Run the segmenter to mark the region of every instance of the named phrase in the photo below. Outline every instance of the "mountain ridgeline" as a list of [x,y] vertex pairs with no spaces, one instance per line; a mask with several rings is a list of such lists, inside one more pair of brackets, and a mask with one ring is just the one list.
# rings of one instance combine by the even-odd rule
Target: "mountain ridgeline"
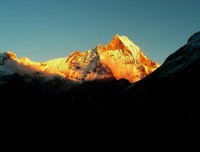
[[67,57],[61,58],[39,63],[34,62],[27,58],[18,59],[14,53],[10,52],[0,53],[0,90],[2,99],[5,98],[3,106],[7,114],[12,115],[21,114],[24,116],[28,114],[33,116],[38,115],[68,117],[73,113],[78,115],[89,114],[91,115],[95,113],[112,115],[118,118],[117,116],[124,116],[132,119],[177,119],[186,120],[195,119],[198,114],[198,88],[200,84],[200,32],[197,32],[189,38],[188,42],[182,47],[169,56],[161,66],[147,58],[141,51],[139,47],[137,46],[126,37],[116,35],[110,43],[104,46],[98,45],[95,49],[82,52],[75,52]]
[[[135,82],[143,78],[155,70],[159,65],[153,62],[149,59],[141,52],[140,48],[127,38],[128,37],[116,35],[115,36],[112,41],[108,44],[104,46],[98,45],[95,49],[82,52],[77,52],[79,51],[74,52],[67,57],[55,59],[44,62],[34,62],[29,59],[25,57],[18,59],[14,53],[10,52],[6,52],[2,54],[0,60],[1,64],[6,63],[5,60],[17,63],[25,70],[25,73],[30,73],[34,74],[36,72],[52,75],[57,75],[70,80],[77,82],[90,81],[94,80],[117,79],[125,78],[131,82]],[[13,73],[17,73],[21,74],[22,71],[17,71],[20,69],[14,69],[13,67],[9,68],[9,72],[12,68]],[[6,64],[11,64],[10,62]]]

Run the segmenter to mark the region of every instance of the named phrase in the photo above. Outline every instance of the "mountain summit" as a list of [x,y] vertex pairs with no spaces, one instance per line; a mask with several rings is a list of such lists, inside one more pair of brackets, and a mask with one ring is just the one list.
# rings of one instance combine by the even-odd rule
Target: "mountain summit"
[[[199,120],[199,90],[197,89],[200,85],[200,32],[197,32],[189,38],[188,42],[179,49],[166,58],[165,62],[158,68],[156,69],[158,65],[146,57],[135,44],[126,37],[116,35],[111,42],[104,46],[98,45],[95,49],[82,52],[75,52],[67,57],[56,59],[41,63],[33,62],[27,58],[18,59],[14,53],[10,52],[0,53],[0,90],[2,102],[2,109],[4,116],[10,116],[9,123],[14,116],[18,123],[20,117],[24,123],[29,119],[33,125],[32,119],[43,122],[48,118],[52,124],[52,118],[58,119],[62,122],[75,115],[83,116],[84,120],[90,116],[98,116],[92,120],[97,120],[101,114],[105,115],[109,122],[115,119],[117,124],[127,122],[138,120],[150,122],[164,120],[165,124],[169,120],[174,120],[173,124],[179,120]],[[55,76],[55,74],[64,76],[64,78]],[[94,114],[98,111],[98,115]]]
[[[42,72],[59,75],[68,79],[79,82],[86,81],[108,79],[118,79],[125,78],[131,82],[135,82],[143,78],[148,75],[156,69],[159,65],[155,63],[148,58],[141,52],[140,48],[125,36],[115,35],[111,42],[104,46],[99,44],[95,49],[82,52],[77,51],[73,53],[66,57],[62,58],[55,59],[44,62],[33,62],[27,58],[18,59],[15,54],[11,52],[7,52],[1,55],[1,63],[3,63],[5,59],[6,53],[8,57],[9,55],[8,59],[15,61],[20,64],[24,67],[28,67],[29,70],[32,69]],[[14,55],[11,57],[9,56]]]

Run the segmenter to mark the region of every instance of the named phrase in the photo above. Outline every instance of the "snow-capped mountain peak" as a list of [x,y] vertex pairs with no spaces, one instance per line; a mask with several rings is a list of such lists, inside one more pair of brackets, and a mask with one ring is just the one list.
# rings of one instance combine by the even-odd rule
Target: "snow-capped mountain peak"
[[[44,62],[34,62],[29,59],[24,57],[25,58],[18,59],[14,53],[8,52],[7,53],[8,58],[15,61],[21,65],[27,66],[27,70],[30,69],[38,70],[39,72],[43,72],[51,74],[56,74],[71,80],[80,82],[85,81],[98,80],[114,78],[117,79],[125,78],[131,82],[135,82],[143,78],[155,70],[159,65],[153,62],[148,58],[140,50],[140,48],[125,36],[115,35],[111,42],[104,46],[99,44],[95,49],[82,52],[77,51],[73,53],[66,57],[62,58],[55,59]],[[4,59],[0,59],[1,63]],[[4,56],[0,58],[5,58]]]
[[127,47],[129,47],[127,48],[131,50],[134,49],[138,51],[140,50],[139,47],[130,40],[125,36],[123,36],[119,37],[119,38],[123,44]]
[[143,78],[147,75],[154,71],[159,65],[153,62],[149,59],[141,52],[140,48],[125,36],[123,36],[115,35],[111,42],[104,46],[98,46],[98,53],[99,51],[101,61],[110,68],[115,78],[119,79],[121,78],[125,78],[129,80],[130,82],[134,82],[139,80]]
[[139,47],[136,45],[130,40],[125,36],[120,36],[117,34],[116,34],[110,43],[106,45],[105,44],[105,48],[104,46],[105,50],[110,50],[125,49],[130,49],[130,50],[132,49],[139,50]]

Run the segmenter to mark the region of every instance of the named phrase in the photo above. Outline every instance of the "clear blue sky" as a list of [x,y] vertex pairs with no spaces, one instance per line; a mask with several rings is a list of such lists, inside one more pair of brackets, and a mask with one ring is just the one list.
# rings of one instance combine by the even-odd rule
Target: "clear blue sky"
[[76,50],[84,51],[86,50],[95,48],[99,43],[103,45],[109,43],[115,34],[124,35],[126,36],[138,45],[149,58],[162,64],[166,58],[166,57],[185,44],[189,36],[200,30],[200,0],[0,0],[0,52],[12,51],[16,53],[18,57],[26,56],[35,61],[44,61],[55,58],[68,56],[72,52]]

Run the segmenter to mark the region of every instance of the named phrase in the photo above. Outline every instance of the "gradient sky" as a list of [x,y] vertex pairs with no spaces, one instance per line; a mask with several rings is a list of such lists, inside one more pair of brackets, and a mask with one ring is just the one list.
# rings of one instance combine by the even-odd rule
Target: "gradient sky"
[[34,61],[44,61],[55,58],[68,56],[72,52],[77,50],[84,51],[95,48],[99,44],[105,45],[111,41],[115,34],[124,35],[126,36],[142,49],[147,57],[161,64],[163,63],[166,57],[184,45],[189,37],[196,32],[200,30],[200,0],[0,0],[0,52],[11,51],[15,52],[19,58],[24,56],[28,57]]

